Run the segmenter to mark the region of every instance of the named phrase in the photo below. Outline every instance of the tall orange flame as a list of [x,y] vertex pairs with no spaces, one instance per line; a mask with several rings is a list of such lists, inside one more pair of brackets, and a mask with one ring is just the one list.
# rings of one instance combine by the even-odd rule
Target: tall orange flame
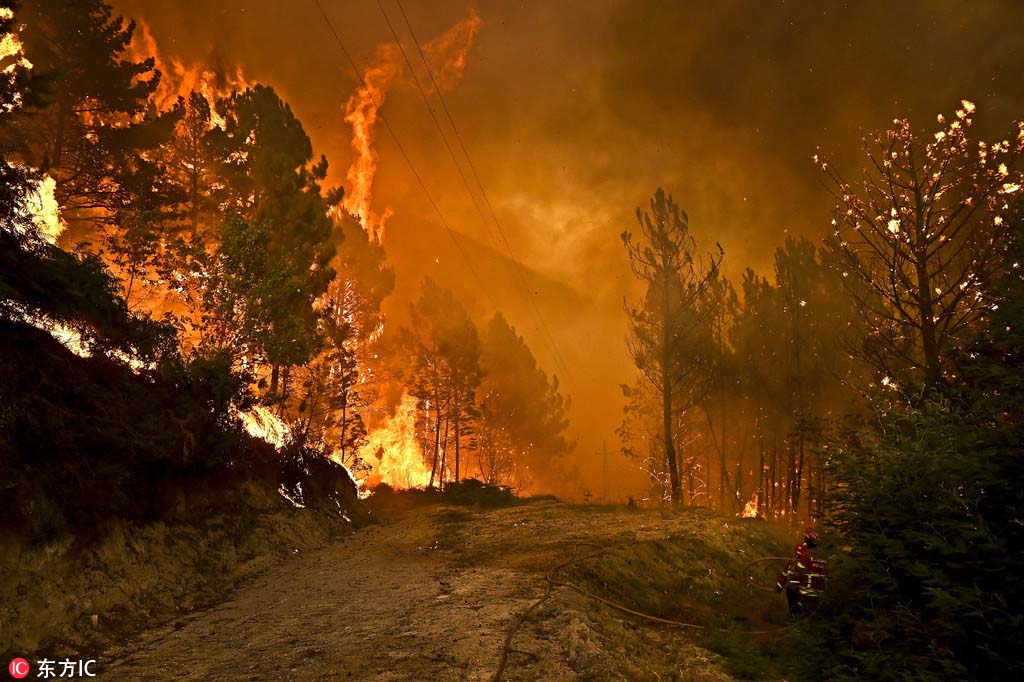
[[[345,120],[353,129],[352,145],[355,157],[347,172],[348,191],[343,205],[349,213],[358,217],[364,228],[378,242],[382,241],[386,224],[393,212],[389,207],[379,214],[372,207],[372,192],[378,157],[374,144],[376,135],[375,130],[379,109],[383,104],[389,91],[396,84],[411,85],[399,46],[393,42],[378,46],[374,64],[363,73],[363,83],[344,105]],[[468,17],[454,25],[442,35],[423,45],[423,50],[439,88],[443,91],[452,89],[463,76],[469,53],[476,35],[482,26],[482,20],[472,8]],[[430,76],[425,72],[417,75],[421,83],[430,83]]]
[[383,215],[376,214],[371,207],[372,187],[376,171],[378,155],[374,147],[376,121],[378,112],[393,81],[401,72],[398,45],[389,44],[378,47],[376,65],[366,70],[363,77],[365,84],[354,93],[345,104],[345,120],[353,129],[352,147],[355,152],[355,157],[347,172],[348,190],[343,204],[347,211],[359,219],[367,233],[379,242],[383,237],[384,226],[391,213],[391,209],[386,209]]
[[394,414],[368,436],[367,443],[359,451],[359,457],[373,467],[366,481],[370,489],[380,483],[384,483],[395,489],[422,488],[428,485],[431,473],[424,461],[423,453],[416,435],[416,418],[417,402],[414,397],[404,394]]
[[[215,68],[199,62],[187,63],[173,56],[169,61],[163,56],[148,24],[143,20],[138,20],[138,25],[128,50],[129,57],[139,60],[154,57],[155,68],[161,72],[161,79],[151,99],[159,109],[164,110],[173,106],[179,97],[187,98],[191,92],[201,93],[212,105],[219,99],[227,96],[237,90],[243,90],[250,85],[241,67],[227,68]],[[213,125],[224,126],[224,121],[215,111],[211,111]]]

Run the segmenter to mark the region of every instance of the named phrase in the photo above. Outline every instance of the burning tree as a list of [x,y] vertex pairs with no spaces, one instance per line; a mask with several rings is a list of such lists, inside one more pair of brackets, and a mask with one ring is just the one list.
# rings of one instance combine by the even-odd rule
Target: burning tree
[[25,141],[20,153],[25,162],[54,178],[56,196],[68,221],[103,218],[103,211],[127,201],[121,181],[123,172],[131,172],[139,158],[134,155],[155,117],[147,114],[147,99],[161,80],[153,58],[134,60],[128,51],[136,25],[112,14],[111,7],[99,0],[85,0],[70,3],[57,0],[42,0],[28,4],[20,17],[27,27],[24,32],[26,55],[37,73],[47,75],[54,96],[38,108],[28,109],[4,131]]
[[332,453],[332,457],[352,470],[362,470],[371,465],[360,454],[367,441],[367,427],[364,419],[371,411],[380,381],[374,357],[384,325],[381,304],[394,286],[394,271],[386,264],[384,248],[354,218],[340,210],[335,230],[345,235],[333,264],[336,275],[316,304],[321,316],[320,329],[324,342],[322,350],[308,365],[297,369],[299,389],[293,399],[298,422],[296,432],[312,438]]
[[483,377],[479,362],[480,346],[477,329],[464,308],[451,291],[443,289],[429,278],[424,281],[420,296],[410,309],[412,327],[403,333],[413,354],[411,372],[409,379],[410,393],[418,399],[424,425],[423,434],[431,433],[429,445],[432,455],[430,487],[437,477],[443,487],[447,469],[452,464],[447,458],[449,443],[454,447],[454,480],[459,481],[461,474],[461,454],[467,445],[471,445],[477,413],[476,390]]
[[702,257],[689,230],[687,214],[659,187],[650,203],[651,213],[638,208],[636,214],[642,237],[639,241],[628,230],[621,234],[634,275],[648,284],[644,302],[638,307],[625,306],[630,323],[629,351],[638,369],[660,398],[662,406],[662,436],[673,504],[681,501],[681,481],[674,439],[674,420],[677,413],[698,403],[703,394],[698,376],[704,373],[700,359],[693,354],[700,344],[694,341],[702,329],[703,322],[696,313],[698,300],[717,272],[723,256],[721,248]]
[[1024,148],[1024,125],[1012,139],[989,144],[969,141],[967,134],[976,106],[965,99],[951,122],[938,115],[942,128],[926,140],[914,132],[908,119],[895,119],[893,128],[864,140],[864,148],[870,162],[857,182],[849,182],[826,159],[814,158],[831,182],[836,201],[831,245],[856,308],[867,324],[869,333],[861,352],[882,376],[901,381],[922,379],[933,387],[951,374],[951,351],[962,343],[966,333],[986,312],[985,284],[1003,267],[1005,216],[1010,195],[1020,190],[1022,179],[1016,165]]

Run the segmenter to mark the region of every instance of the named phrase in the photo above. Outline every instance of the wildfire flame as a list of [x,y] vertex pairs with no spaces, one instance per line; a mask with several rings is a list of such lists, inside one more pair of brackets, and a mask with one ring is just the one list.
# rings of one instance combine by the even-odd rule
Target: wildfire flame
[[258,406],[238,414],[246,431],[252,436],[263,440],[280,449],[285,446],[290,438],[290,431],[287,425],[268,408],[264,406]]
[[56,243],[57,239],[63,232],[66,226],[61,217],[58,203],[55,197],[56,182],[50,175],[45,175],[28,197],[27,208],[30,213],[35,227],[44,238],[51,243]]
[[143,20],[138,20],[137,30],[133,35],[128,54],[134,59],[140,60],[153,57],[155,61],[155,67],[161,74],[160,82],[151,97],[154,104],[162,111],[174,106],[179,97],[187,99],[191,92],[201,93],[211,105],[211,124],[222,128],[225,122],[213,106],[218,100],[229,95],[234,91],[246,89],[250,84],[239,65],[232,70],[210,67],[199,62],[187,63],[178,58],[165,59],[161,54],[157,43],[148,24]]
[[404,394],[394,414],[368,436],[367,443],[359,450],[359,457],[373,467],[365,482],[371,487],[383,482],[395,489],[425,488],[430,482],[430,471],[424,462],[423,453],[416,434],[416,421],[417,403],[415,397]]
[[[407,83],[411,80],[406,78],[404,61],[399,46],[393,42],[378,46],[374,64],[363,73],[364,82],[344,105],[345,121],[353,128],[352,147],[356,155],[347,172],[348,190],[343,205],[348,212],[358,218],[366,231],[378,242],[383,240],[385,226],[393,211],[388,207],[381,214],[374,211],[371,204],[373,183],[376,173],[378,156],[374,146],[378,113],[390,89],[397,83]],[[442,35],[422,46],[438,87],[443,91],[451,90],[462,77],[475,36],[482,26],[482,20],[472,8],[468,17],[454,25]],[[430,83],[430,77],[424,73],[420,83]]]
[[756,490],[752,497],[745,505],[741,515],[742,518],[757,518],[758,516],[759,497]]
[[[23,44],[17,32],[10,32],[0,35],[0,73],[9,80],[14,78],[16,72],[19,68],[32,69],[34,65],[23,55]],[[21,93],[16,91],[13,95],[11,101],[4,104],[3,109],[5,113],[13,112],[21,106],[22,102]],[[4,7],[0,9],[0,20],[9,21],[15,17],[12,9]]]
[[[18,65],[27,68],[32,68],[32,64],[22,55],[23,44],[19,35],[15,32],[0,35],[0,61],[11,59],[11,63],[4,67],[3,73],[12,73]],[[12,9],[5,7],[0,8],[0,20],[7,21],[14,19],[14,13]]]

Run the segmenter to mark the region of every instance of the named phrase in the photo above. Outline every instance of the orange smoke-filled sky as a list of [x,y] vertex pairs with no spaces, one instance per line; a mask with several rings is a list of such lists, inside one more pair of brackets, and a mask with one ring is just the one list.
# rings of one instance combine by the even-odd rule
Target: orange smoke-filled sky
[[[950,113],[964,97],[978,104],[977,129],[987,135],[999,134],[1024,115],[1024,42],[1019,39],[1024,3],[931,1],[830,3],[726,1],[718,3],[594,0],[569,2],[481,0],[472,6],[482,21],[461,77],[445,96],[513,249],[530,271],[529,292],[546,321],[567,371],[557,372],[573,400],[573,435],[580,443],[572,456],[594,491],[603,490],[601,442],[616,450],[614,430],[621,418],[620,385],[634,377],[624,345],[623,296],[636,294],[618,234],[634,225],[633,211],[662,185],[688,210],[695,235],[704,245],[723,244],[726,274],[735,278],[748,265],[770,275],[772,251],[789,233],[818,237],[827,230],[830,201],[810,160],[817,146],[852,173],[857,167],[860,135],[907,114],[920,126],[931,126],[938,112]],[[379,212],[393,209],[384,242],[399,279],[388,310],[398,319],[426,274],[455,289],[481,319],[500,307],[522,332],[547,370],[557,367],[493,226],[479,217],[416,90],[407,82],[390,90],[383,108],[472,263],[472,270],[442,227],[388,134],[378,125],[373,206]],[[331,160],[333,183],[343,183],[354,154],[342,107],[359,87],[313,0],[255,0],[193,1],[116,0],[116,10],[147,21],[164,57],[198,61],[274,86],[301,118],[317,149]],[[380,45],[393,41],[376,0],[320,0],[361,69],[373,66]],[[471,15],[465,1],[406,1],[404,5],[420,41],[429,41]],[[612,455],[609,476],[632,493],[644,479],[626,476],[630,464]],[[395,0],[382,0],[394,26],[407,37]]]

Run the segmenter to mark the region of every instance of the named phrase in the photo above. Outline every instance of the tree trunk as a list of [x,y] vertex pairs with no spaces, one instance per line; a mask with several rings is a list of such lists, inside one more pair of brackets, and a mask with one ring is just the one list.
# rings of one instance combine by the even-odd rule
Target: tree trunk
[[759,516],[766,516],[766,488],[765,452],[764,441],[764,434],[762,428],[760,415],[759,414],[757,427],[759,446],[759,456],[757,494],[757,511]]
[[460,444],[461,440],[460,421],[460,414],[461,408],[459,398],[459,391],[457,386],[454,395],[454,422],[455,444],[455,460],[454,481],[457,483],[460,479]]
[[442,439],[443,446],[441,450],[440,473],[439,471],[440,483],[440,487],[442,491],[445,489],[448,442],[451,422],[450,417],[446,415],[445,420],[445,426],[443,440]]
[[663,342],[661,367],[662,373],[663,420],[665,449],[665,453],[669,471],[671,491],[671,498],[673,506],[678,506],[681,500],[681,486],[675,449],[673,441],[672,416],[672,378],[670,374],[671,346],[671,313],[669,303],[669,281],[666,275],[663,287]]
[[930,387],[937,386],[941,380],[941,372],[932,288],[927,259],[928,245],[928,238],[922,206],[924,200],[920,186],[914,186],[915,202],[915,214],[914,235],[915,249],[914,264],[917,281],[917,294],[920,311],[920,331],[924,361],[925,384]]
[[428,487],[433,489],[439,463],[440,449],[441,427],[439,402],[435,402],[435,413],[434,444],[431,471]]
[[797,455],[797,460],[794,481],[793,503],[794,513],[799,515],[801,496],[805,457],[805,448],[806,434],[805,425],[802,424],[800,428]]

